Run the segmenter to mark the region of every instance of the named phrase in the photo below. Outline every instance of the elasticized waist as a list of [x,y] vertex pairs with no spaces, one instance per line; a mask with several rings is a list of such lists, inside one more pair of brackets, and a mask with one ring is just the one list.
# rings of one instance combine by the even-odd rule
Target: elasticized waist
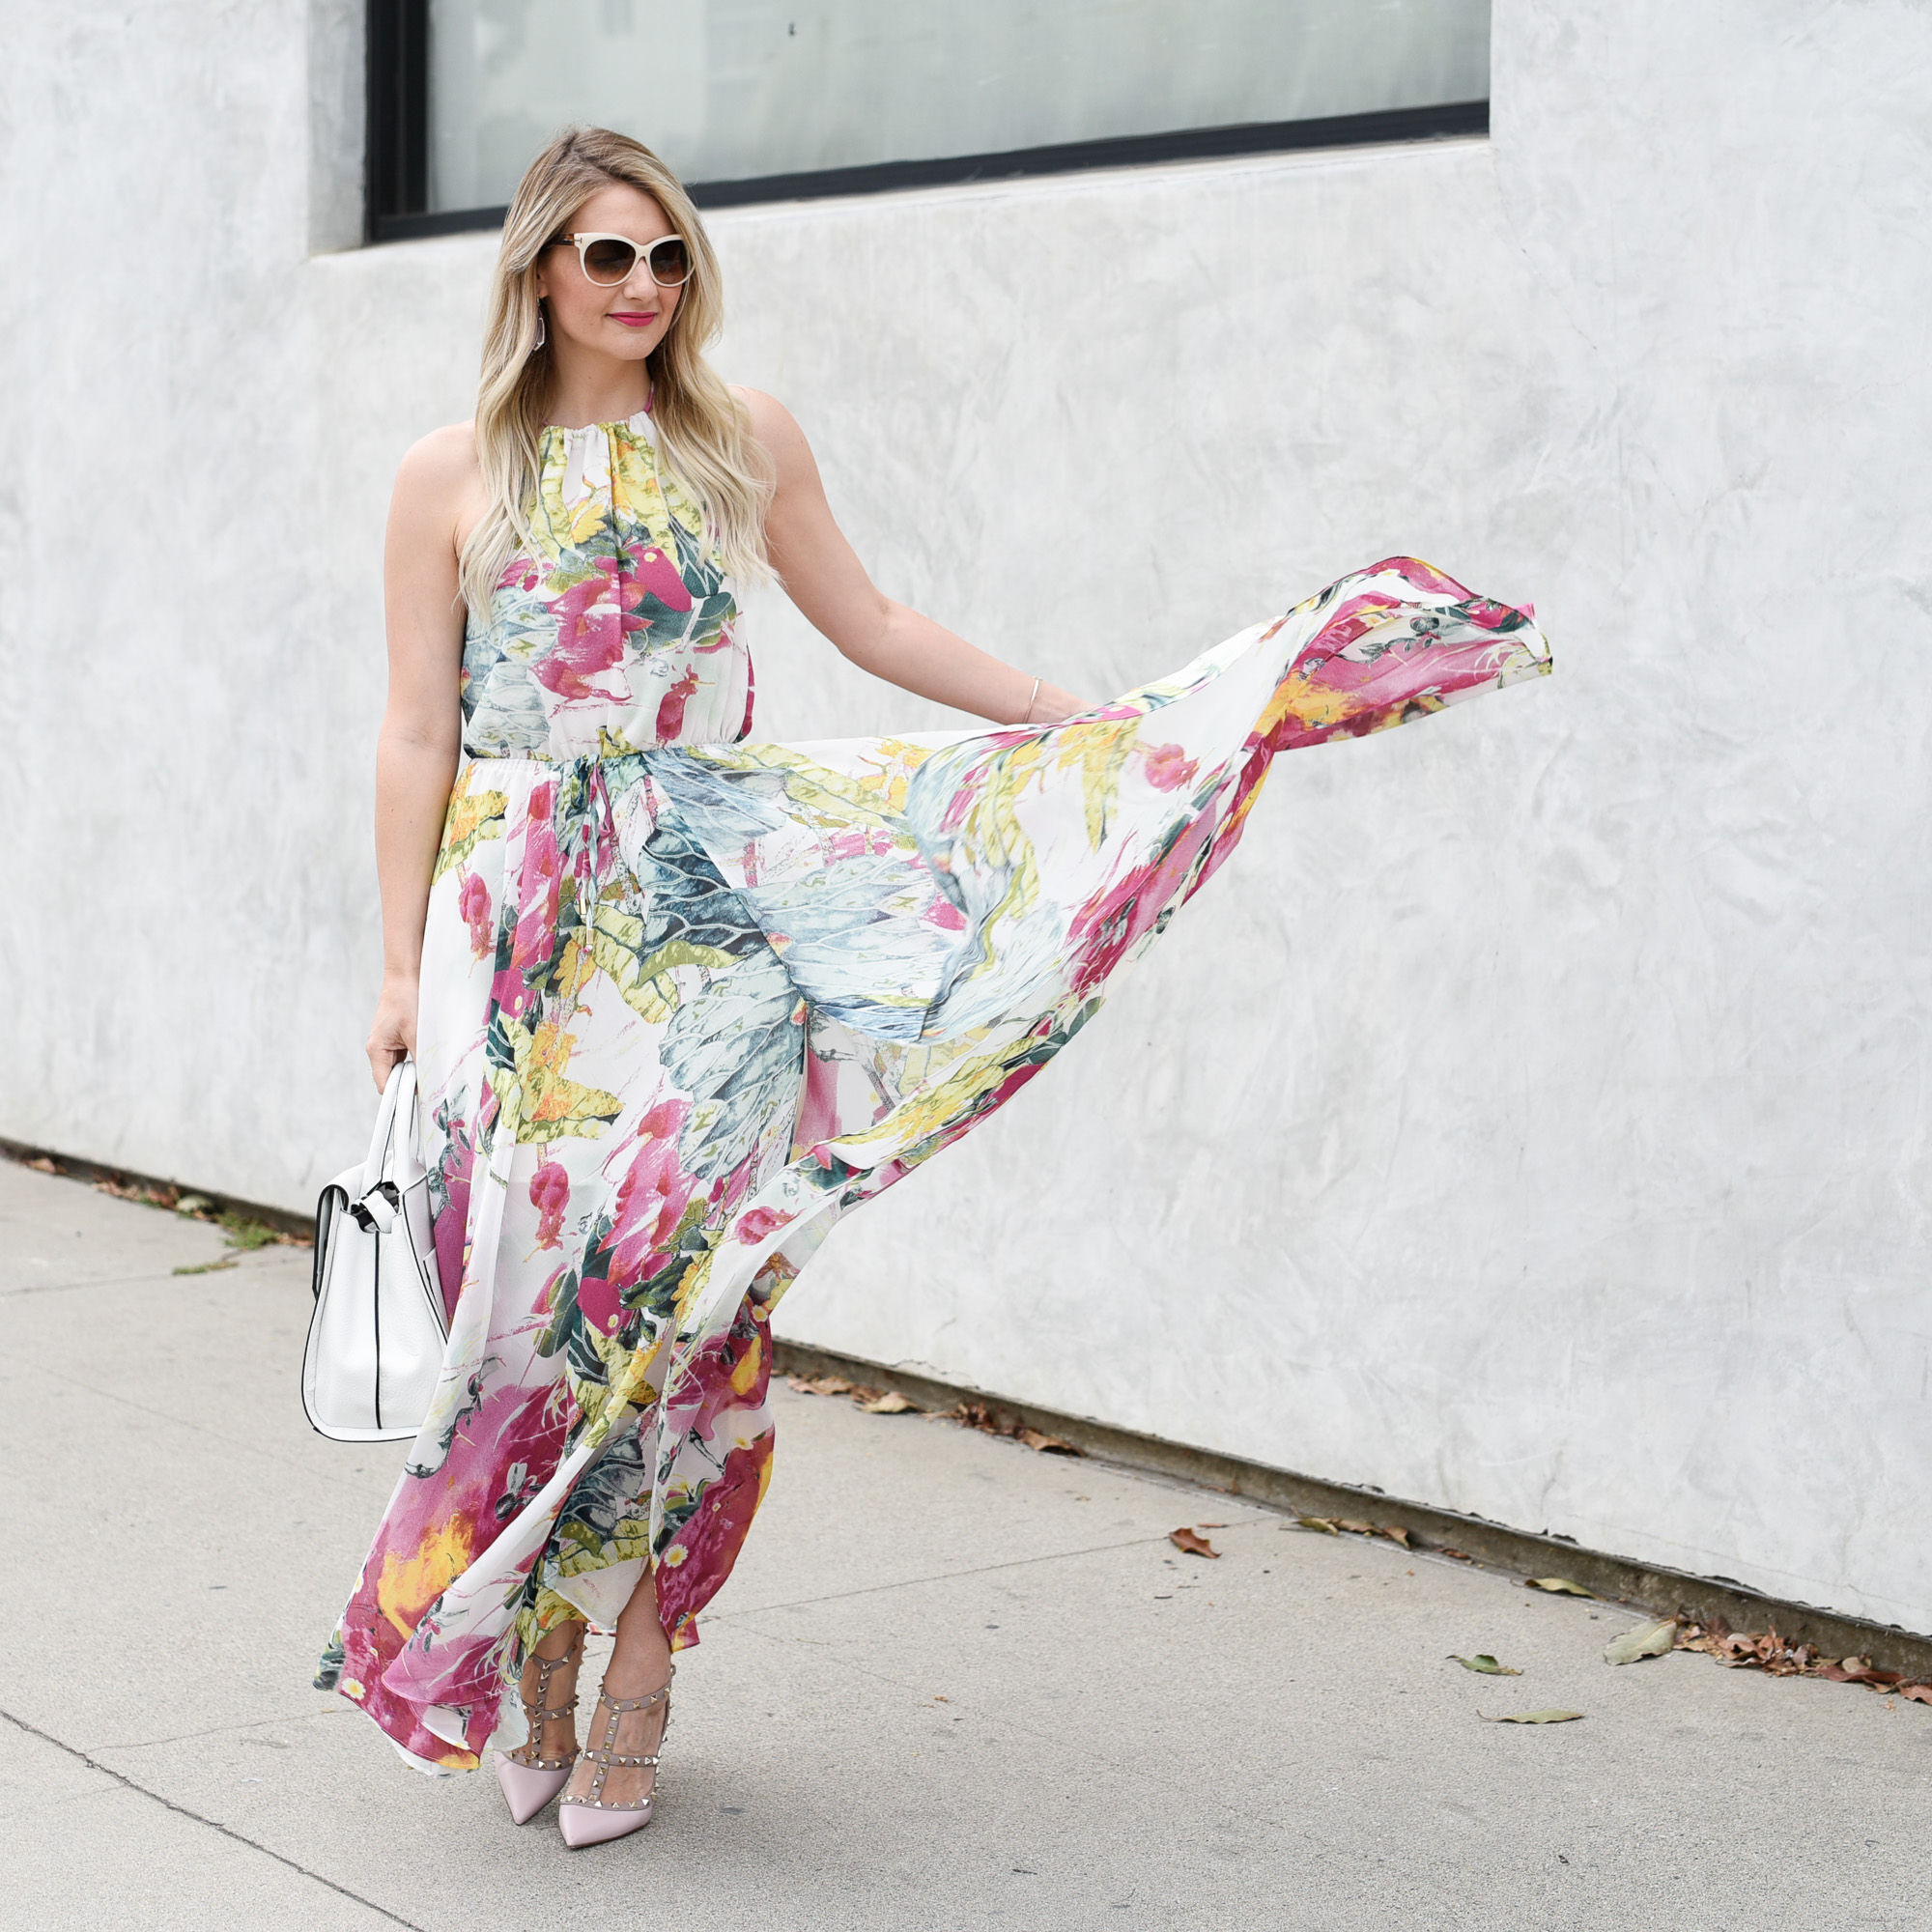
[[675,743],[646,747],[610,746],[566,756],[536,751],[472,750],[466,746],[459,754],[464,765],[530,765],[562,772],[643,760],[663,759],[672,755],[729,752],[730,742],[715,742],[706,744]]

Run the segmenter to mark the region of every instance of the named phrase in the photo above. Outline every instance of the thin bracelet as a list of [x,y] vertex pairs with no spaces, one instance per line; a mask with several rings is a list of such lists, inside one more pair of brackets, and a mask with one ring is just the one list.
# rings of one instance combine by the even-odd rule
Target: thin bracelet
[[1037,702],[1043,678],[1036,676],[1027,707],[1020,724],[1025,724],[1032,723],[1032,712]]

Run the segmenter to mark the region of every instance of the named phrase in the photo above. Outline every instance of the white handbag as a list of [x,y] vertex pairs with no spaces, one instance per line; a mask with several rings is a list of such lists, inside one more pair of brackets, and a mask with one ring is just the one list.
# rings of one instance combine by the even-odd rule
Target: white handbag
[[427,1177],[418,1151],[416,1071],[408,1058],[394,1066],[384,1089],[367,1159],[325,1186],[317,1205],[312,1315],[303,1358],[301,1391],[306,1415],[316,1431],[338,1441],[364,1442],[413,1437],[429,1410],[445,1347],[447,1327],[433,1237]]

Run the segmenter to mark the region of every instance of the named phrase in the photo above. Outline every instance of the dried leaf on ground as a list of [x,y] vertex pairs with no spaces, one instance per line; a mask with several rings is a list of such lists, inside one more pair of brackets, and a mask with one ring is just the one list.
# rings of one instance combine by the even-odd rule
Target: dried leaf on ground
[[1714,1617],[1702,1623],[1680,1624],[1676,1637],[1676,1648],[1702,1652],[1730,1668],[1758,1668],[1773,1676],[1806,1676],[1833,1682],[1859,1684],[1882,1692],[1895,1692],[1911,1701],[1932,1704],[1932,1688],[1904,1684],[1902,1672],[1876,1668],[1862,1655],[1836,1660],[1821,1656],[1810,1644],[1787,1642],[1775,1629],[1757,1634],[1733,1633],[1721,1618]]
[[1829,1662],[1820,1664],[1814,1674],[1831,1681],[1861,1683],[1883,1690],[1894,1689],[1901,1681],[1904,1673],[1873,1668],[1868,1660],[1855,1657],[1846,1659],[1835,1665]]
[[1351,1533],[1362,1535],[1371,1535],[1375,1533],[1372,1525],[1363,1521],[1349,1520],[1336,1520],[1338,1529]]
[[24,1163],[31,1169],[50,1175],[58,1174],[59,1170],[55,1162],[46,1156],[35,1156]]
[[858,1405],[865,1412],[876,1414],[897,1414],[911,1412],[919,1412],[916,1406],[902,1394],[896,1391],[888,1391],[875,1399],[862,1402]]
[[125,1182],[104,1175],[92,1182],[96,1188],[115,1198],[171,1208],[177,1204],[178,1192],[173,1186],[156,1187],[134,1182]]
[[1551,1577],[1525,1579],[1525,1587],[1548,1593],[1571,1595],[1597,1601],[1595,1594],[1570,1578]]
[[1014,1439],[1037,1452],[1082,1458],[1087,1453],[1075,1445],[1022,1422],[1018,1417],[995,1409],[983,1402],[961,1402],[940,1418],[984,1433]]
[[1212,1548],[1207,1539],[1197,1534],[1192,1528],[1183,1526],[1171,1531],[1168,1540],[1184,1553],[1209,1558],[1218,1558],[1220,1553]]
[[1546,1724],[1566,1722],[1581,1719],[1584,1714],[1573,1711],[1546,1709],[1532,1712],[1499,1716],[1486,1720],[1506,1723],[1532,1724]]
[[985,1433],[1009,1435],[1016,1433],[1018,1425],[1002,1417],[983,1403],[960,1403],[950,1412],[951,1418],[964,1426]]
[[1500,1664],[1494,1657],[1489,1654],[1478,1654],[1473,1657],[1465,1657],[1451,1653],[1447,1661],[1457,1662],[1468,1670],[1487,1675],[1521,1675],[1521,1670]]
[[1831,1660],[1821,1660],[1809,1645],[1788,1645],[1775,1630],[1754,1635],[1734,1634],[1719,1617],[1701,1624],[1693,1623],[1681,1627],[1676,1639],[1677,1648],[1700,1651],[1730,1667],[1761,1667],[1775,1675],[1814,1674]]
[[1437,1552],[1444,1557],[1461,1562],[1470,1562],[1474,1560],[1468,1553],[1450,1547],[1441,1547]]
[[813,1396],[833,1396],[852,1393],[852,1384],[843,1378],[832,1376],[813,1378],[792,1376],[787,1378],[787,1384],[793,1391]]
[[1384,1526],[1378,1533],[1396,1542],[1405,1548],[1409,1548],[1409,1532],[1405,1526]]
[[180,1197],[175,1204],[175,1211],[185,1216],[197,1216],[211,1211],[215,1204],[207,1197],[196,1194],[187,1194]]
[[1295,1520],[1298,1525],[1306,1529],[1333,1535],[1340,1534],[1338,1525],[1332,1520],[1316,1517],[1304,1516],[1296,1516]]
[[1611,1640],[1603,1653],[1605,1662],[1615,1665],[1627,1664],[1642,1659],[1668,1654],[1674,1647],[1679,1625],[1676,1617],[1667,1617],[1649,1624],[1635,1627]]

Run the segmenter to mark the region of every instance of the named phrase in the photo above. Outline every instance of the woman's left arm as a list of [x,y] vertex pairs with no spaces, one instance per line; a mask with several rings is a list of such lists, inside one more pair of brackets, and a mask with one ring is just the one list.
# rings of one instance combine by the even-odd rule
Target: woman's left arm
[[1042,678],[1035,694],[1036,673],[1008,665],[878,590],[834,520],[810,445],[792,416],[775,399],[754,390],[735,389],[752,413],[753,431],[773,465],[776,487],[767,519],[768,554],[793,604],[852,664],[909,692],[998,723],[1054,722],[1090,707],[1075,695]]

